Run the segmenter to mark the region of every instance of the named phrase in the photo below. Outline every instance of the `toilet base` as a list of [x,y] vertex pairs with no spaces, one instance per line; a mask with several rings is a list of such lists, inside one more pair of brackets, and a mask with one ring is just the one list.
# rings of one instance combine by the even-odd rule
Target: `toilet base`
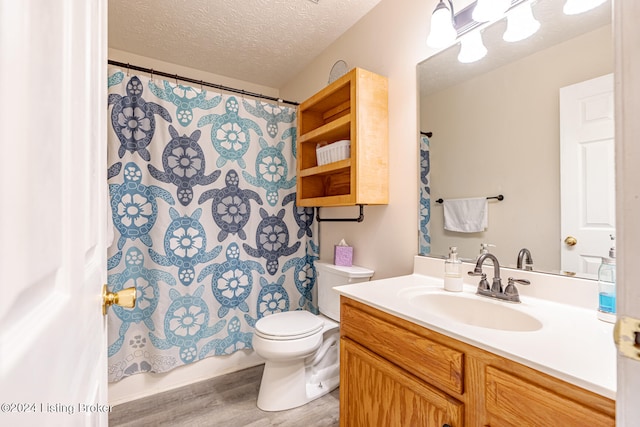
[[312,357],[295,361],[280,362],[276,361],[266,361],[257,401],[257,408],[267,412],[288,410],[308,403],[332,391],[339,386],[339,360],[337,335],[325,341],[316,354],[323,354],[322,360],[316,362]]

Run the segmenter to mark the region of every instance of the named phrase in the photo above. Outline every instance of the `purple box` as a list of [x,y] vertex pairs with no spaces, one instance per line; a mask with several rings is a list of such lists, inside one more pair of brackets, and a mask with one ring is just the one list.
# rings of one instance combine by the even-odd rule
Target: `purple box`
[[352,266],[353,256],[353,247],[349,246],[344,246],[334,245],[334,264],[337,266]]

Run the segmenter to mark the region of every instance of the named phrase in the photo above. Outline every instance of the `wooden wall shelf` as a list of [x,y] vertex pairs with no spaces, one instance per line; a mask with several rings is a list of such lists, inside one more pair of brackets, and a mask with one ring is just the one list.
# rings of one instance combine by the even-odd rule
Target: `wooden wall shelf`
[[[297,156],[297,206],[306,207],[351,206],[358,204],[388,204],[388,91],[386,78],[359,68],[355,68],[299,105],[298,117]],[[329,144],[341,140],[350,140],[350,156],[346,159],[323,165],[318,165],[316,154],[317,144]]]

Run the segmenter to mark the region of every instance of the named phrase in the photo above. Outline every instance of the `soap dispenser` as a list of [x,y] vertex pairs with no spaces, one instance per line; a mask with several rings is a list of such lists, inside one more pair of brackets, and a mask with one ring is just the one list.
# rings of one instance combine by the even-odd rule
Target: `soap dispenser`
[[462,264],[461,260],[458,258],[457,247],[450,247],[449,257],[445,261],[444,288],[446,291],[458,292],[462,291],[463,287]]
[[599,319],[611,323],[615,323],[616,319],[616,269],[614,236],[610,234],[611,242],[611,247],[609,251],[609,257],[603,257],[602,262],[599,268],[598,273],[599,303],[597,315]]

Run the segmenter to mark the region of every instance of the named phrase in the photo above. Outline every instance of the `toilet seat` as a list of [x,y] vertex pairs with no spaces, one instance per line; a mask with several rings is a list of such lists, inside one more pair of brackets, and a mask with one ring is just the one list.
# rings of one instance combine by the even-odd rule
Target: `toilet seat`
[[292,340],[304,338],[318,333],[323,329],[324,321],[320,318],[307,311],[298,310],[278,313],[268,316],[262,318],[257,321],[255,327],[255,335],[265,339],[274,340]]

